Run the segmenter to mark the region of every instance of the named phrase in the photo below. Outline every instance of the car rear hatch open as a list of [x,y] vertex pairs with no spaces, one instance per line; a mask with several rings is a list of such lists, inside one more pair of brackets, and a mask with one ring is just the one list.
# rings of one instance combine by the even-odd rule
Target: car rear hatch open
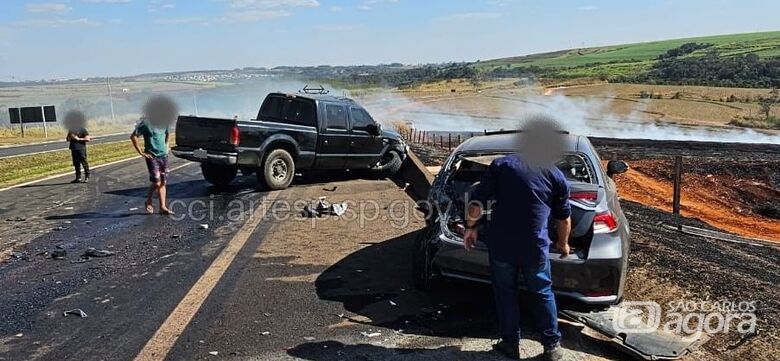
[[176,144],[178,148],[192,150],[196,150],[200,149],[209,151],[224,152],[235,152],[239,139],[238,128],[234,119],[209,118],[204,117],[180,116],[178,119],[176,129]]
[[[563,171],[570,183],[571,192],[570,201],[572,212],[572,229],[570,237],[570,245],[577,256],[571,259],[582,259],[587,258],[587,250],[593,235],[595,218],[598,206],[605,196],[604,190],[597,184],[591,182],[593,178],[590,168],[582,156],[575,154],[568,154],[556,165]],[[487,155],[465,155],[456,161],[447,180],[446,190],[448,197],[452,202],[445,214],[447,226],[453,234],[462,234],[464,219],[466,198],[476,186],[492,161],[506,154],[491,154]],[[556,237],[555,223],[551,218],[549,228],[551,240],[555,241]]]

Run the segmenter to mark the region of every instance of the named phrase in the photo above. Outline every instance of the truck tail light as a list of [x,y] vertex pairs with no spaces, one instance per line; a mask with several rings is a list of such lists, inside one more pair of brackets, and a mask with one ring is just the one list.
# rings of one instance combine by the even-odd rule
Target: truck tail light
[[233,127],[230,132],[229,140],[230,144],[234,146],[238,146],[240,142],[240,134],[238,126],[233,126]]
[[594,216],[593,234],[610,233],[616,230],[618,226],[617,221],[613,214],[609,211],[598,213]]

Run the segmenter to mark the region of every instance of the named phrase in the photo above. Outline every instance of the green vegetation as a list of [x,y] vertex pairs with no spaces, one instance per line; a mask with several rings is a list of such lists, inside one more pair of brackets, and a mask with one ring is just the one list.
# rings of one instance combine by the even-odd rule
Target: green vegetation
[[409,68],[399,67],[386,67],[363,73],[349,72],[336,78],[334,82],[349,88],[371,86],[413,87],[426,83],[458,79],[465,79],[476,85],[490,78],[565,79],[586,78],[604,81],[658,84],[693,85],[766,88],[780,86],[780,31],[713,36],[568,50],[470,63],[456,63],[422,66]]
[[[497,67],[527,67],[534,66],[542,68],[571,68],[609,64],[625,64],[646,62],[655,60],[661,55],[672,49],[677,48],[689,43],[709,44],[724,56],[743,55],[753,53],[763,57],[771,57],[780,56],[780,31],[724,35],[670,40],[611,46],[560,51],[526,56],[499,59],[475,63],[474,66],[483,71],[488,71]],[[690,55],[703,55],[706,48],[694,51]]]
[[[73,169],[69,150],[63,150],[37,154],[4,158],[0,158],[0,188],[70,171]],[[138,155],[128,141],[93,145],[89,147],[89,164],[94,166],[132,157]]]

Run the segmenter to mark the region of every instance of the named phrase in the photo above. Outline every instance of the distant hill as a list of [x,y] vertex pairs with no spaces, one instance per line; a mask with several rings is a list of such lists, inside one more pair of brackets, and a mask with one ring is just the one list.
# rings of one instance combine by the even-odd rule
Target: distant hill
[[702,58],[709,54],[715,53],[722,59],[745,57],[751,54],[762,60],[780,59],[780,31],[711,36],[599,47],[565,50],[545,53],[483,61],[471,65],[481,72],[505,73],[524,69],[538,75],[565,77],[626,77],[651,71],[660,61],[659,57],[686,44],[703,44],[707,45],[688,53],[680,54],[676,58]]

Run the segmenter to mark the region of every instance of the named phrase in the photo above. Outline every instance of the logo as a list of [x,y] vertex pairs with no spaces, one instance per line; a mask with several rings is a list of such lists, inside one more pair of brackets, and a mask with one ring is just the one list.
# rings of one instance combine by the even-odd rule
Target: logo
[[626,333],[645,334],[654,332],[659,329],[661,324],[662,308],[658,303],[651,301],[627,301],[622,303],[615,313],[613,320],[613,328],[620,333]]

